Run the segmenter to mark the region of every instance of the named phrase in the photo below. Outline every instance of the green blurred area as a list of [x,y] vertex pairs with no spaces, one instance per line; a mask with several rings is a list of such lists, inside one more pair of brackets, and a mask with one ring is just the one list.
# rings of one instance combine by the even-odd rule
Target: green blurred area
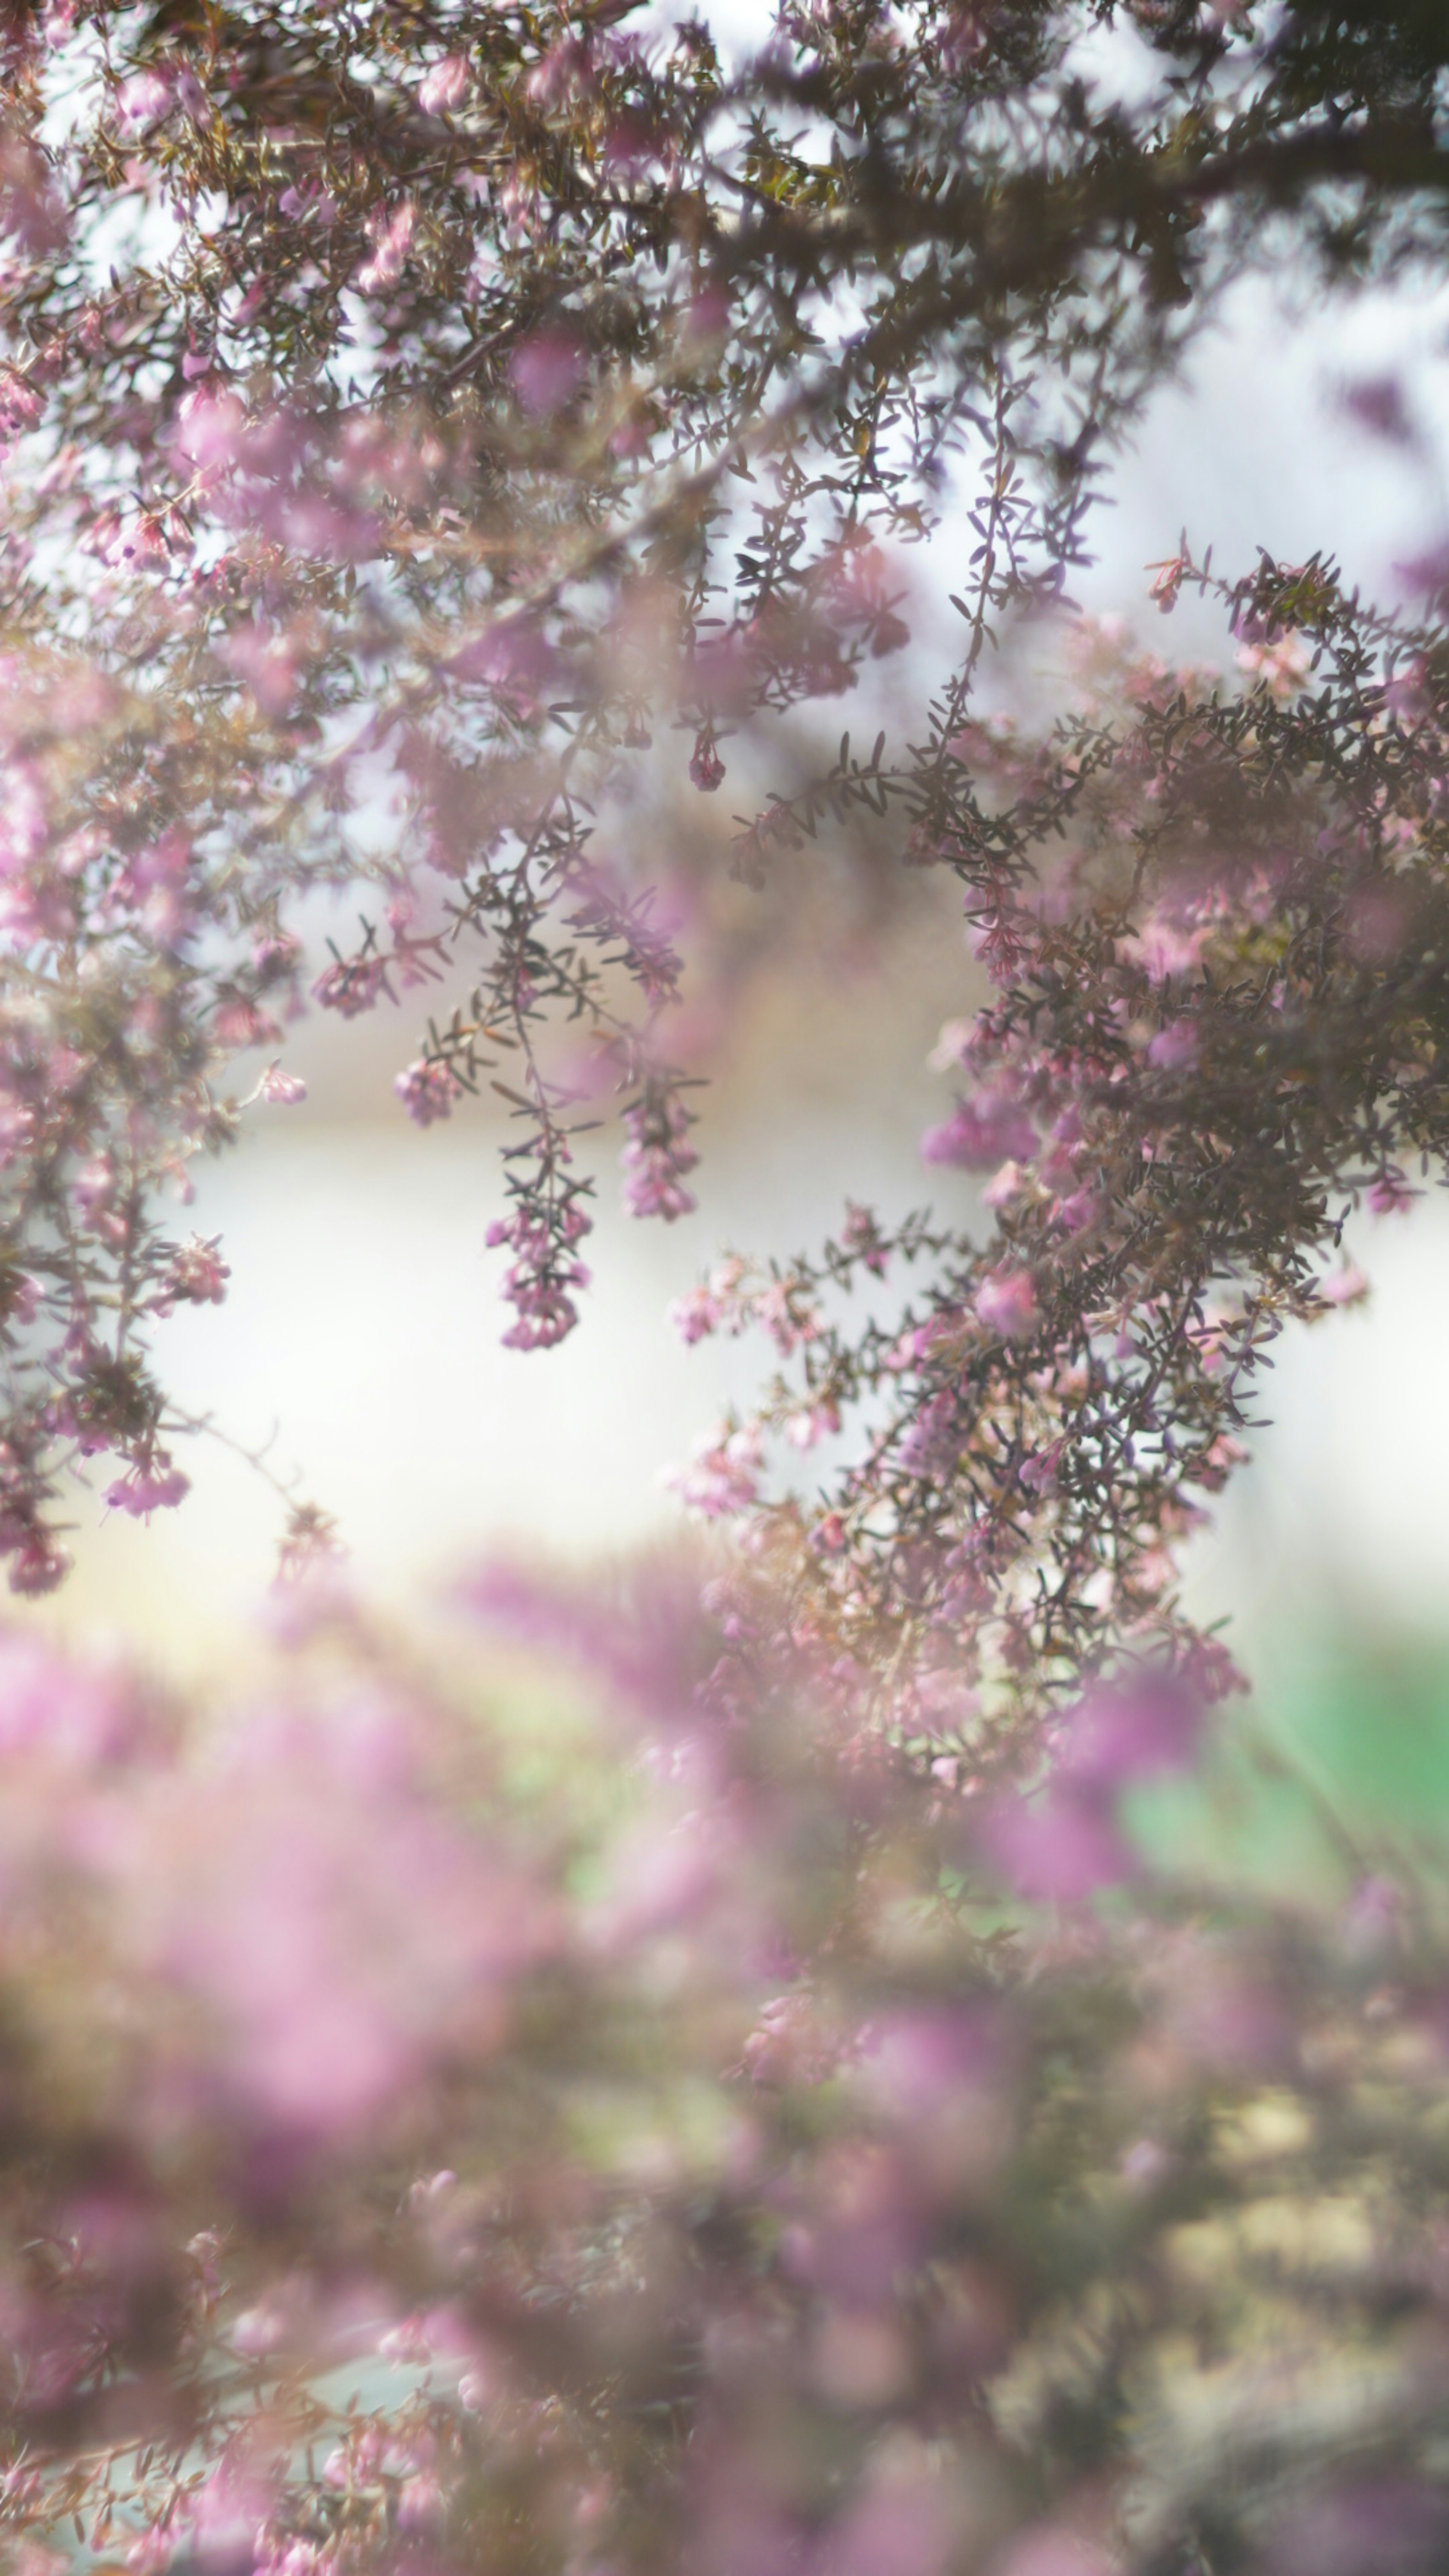
[[1360,1627],[1333,1632],[1322,1623],[1312,1633],[1280,1638],[1261,1664],[1256,1694],[1213,1713],[1202,1759],[1193,1774],[1141,1788],[1130,1799],[1126,1821],[1154,1866],[1170,1874],[1312,1903],[1341,1897],[1367,1868],[1392,1865],[1437,1879],[1449,1863],[1449,1635],[1391,1636]]

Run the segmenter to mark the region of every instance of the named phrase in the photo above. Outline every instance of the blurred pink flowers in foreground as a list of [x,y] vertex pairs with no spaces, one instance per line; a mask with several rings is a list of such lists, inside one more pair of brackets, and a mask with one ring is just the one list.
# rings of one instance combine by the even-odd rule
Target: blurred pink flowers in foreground
[[[187,1714],[119,1665],[64,1660],[32,1640],[0,1639],[0,2046],[10,2250],[0,2284],[7,2526],[34,2553],[74,2527],[139,2571],[206,2566],[298,2576],[496,2563],[572,2576],[582,2544],[621,2572],[776,2565],[841,2576],[1153,2576],[1212,2512],[1251,2540],[1255,2568],[1332,2567],[1431,2576],[1447,2510],[1430,2447],[1442,2407],[1442,2186],[1424,2181],[1337,2280],[1337,2331],[1375,2363],[1342,2381],[1295,2284],[1315,2278],[1314,2225],[1347,2226],[1336,2118],[1372,2083],[1377,2154],[1391,2177],[1445,2099],[1449,1955],[1382,1874],[1338,1908],[1203,1905],[1154,1875],[1123,1819],[1125,1797],[1198,1761],[1204,1720],[1188,1689],[1155,1666],[1122,1666],[1049,1721],[1044,1781],[965,1795],[957,1760],[858,1735],[831,1661],[767,1644],[759,1579],[736,1566],[698,1610],[698,1569],[658,1563],[605,1588],[486,1568],[464,1605],[528,1658],[565,1658],[594,1715],[484,1723],[467,1662],[441,1688],[388,1648],[334,1585],[294,1596],[289,1660],[223,1721]],[[1278,2267],[1250,2350],[1233,2333],[1267,2223]],[[1090,2368],[1158,2396],[1152,2413],[1073,2398]],[[943,1671],[931,1701],[942,1728],[979,1724],[979,1702]],[[1186,2441],[1173,2427],[1208,2377],[1224,2426]],[[1339,2388],[1327,2437],[1298,2410],[1308,2369]],[[1338,2463],[1346,2426],[1371,2456],[1348,2485]],[[1301,2468],[1285,2491],[1274,2445],[1293,2442]],[[1285,2155],[1305,2220],[1285,2216]]]

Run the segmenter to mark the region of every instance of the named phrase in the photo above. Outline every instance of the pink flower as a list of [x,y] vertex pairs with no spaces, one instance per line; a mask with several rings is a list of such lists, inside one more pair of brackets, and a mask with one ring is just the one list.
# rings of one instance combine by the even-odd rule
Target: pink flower
[[168,74],[154,68],[140,70],[123,81],[116,93],[115,110],[118,122],[137,131],[157,121],[168,112],[173,100],[173,80]]
[[807,1451],[823,1439],[837,1434],[842,1426],[838,1405],[829,1398],[812,1403],[791,1417],[785,1427],[785,1436],[796,1449]]
[[93,1218],[111,1202],[116,1188],[117,1178],[113,1164],[107,1156],[96,1156],[82,1165],[72,1184],[72,1197],[83,1215]]
[[1103,1888],[1120,1884],[1137,1874],[1137,1866],[1111,1815],[1095,1803],[1070,1797],[1051,1788],[1033,1798],[1003,1798],[982,1818],[982,1846],[1019,1895],[1033,1902],[1079,1904]]
[[39,1282],[29,1273],[15,1269],[0,1272],[0,1320],[5,1325],[24,1329],[34,1322],[41,1306],[42,1294]]
[[187,63],[174,66],[171,74],[176,102],[186,117],[199,128],[210,122],[211,108],[204,86],[194,70]]
[[691,1511],[706,1519],[722,1518],[744,1510],[756,1500],[762,1461],[760,1435],[753,1425],[724,1433],[700,1443],[688,1467],[674,1471],[667,1480]]
[[1187,1069],[1197,1061],[1198,1033],[1193,1020],[1182,1018],[1169,1024],[1152,1037],[1146,1051],[1146,1061],[1152,1068],[1168,1071]]
[[977,1290],[974,1302],[977,1315],[988,1328],[1008,1339],[1023,1337],[1031,1333],[1039,1322],[1039,1311],[1030,1272],[1023,1269],[988,1276]]
[[274,1063],[265,1070],[257,1086],[255,1097],[268,1105],[295,1105],[307,1098],[306,1082],[298,1075],[285,1071],[279,1063]]
[[278,1024],[250,995],[229,992],[219,1000],[212,1022],[212,1032],[217,1045],[228,1050],[239,1051],[274,1040],[281,1034]]
[[492,1221],[484,1239],[491,1249],[507,1242],[517,1254],[504,1279],[503,1294],[516,1310],[516,1321],[501,1337],[504,1347],[527,1351],[551,1347],[568,1336],[578,1323],[578,1312],[571,1291],[589,1284],[588,1266],[573,1256],[573,1247],[592,1230],[592,1222],[575,1194],[560,1205],[539,1209],[524,1199],[508,1218]]
[[877,1220],[871,1209],[847,1200],[846,1217],[840,1233],[840,1241],[843,1249],[861,1259],[863,1265],[873,1276],[884,1278],[889,1255],[881,1238]]
[[592,66],[593,42],[591,31],[581,36],[562,37],[555,42],[529,73],[525,86],[529,97],[545,108],[555,108],[571,96],[589,96],[595,88]]
[[1164,614],[1170,613],[1177,603],[1184,578],[1189,568],[1186,558],[1180,555],[1146,567],[1156,575],[1148,594]]
[[0,375],[0,435],[7,444],[34,426],[41,416],[44,408],[41,394],[13,367]]
[[1031,1158],[1038,1148],[1036,1129],[1022,1106],[1017,1091],[1005,1082],[983,1088],[971,1101],[958,1101],[949,1121],[927,1130],[921,1138],[920,1152],[924,1161],[973,1170],[989,1170],[1006,1160]]
[[246,415],[240,400],[230,393],[218,394],[199,387],[184,398],[178,410],[175,438],[176,450],[200,469],[230,467],[239,461],[246,432]]
[[441,115],[457,107],[465,96],[469,85],[470,69],[467,58],[462,55],[452,55],[443,58],[428,71],[417,89],[418,104],[427,115]]
[[150,1466],[134,1466],[127,1476],[108,1487],[105,1497],[106,1506],[147,1521],[153,1509],[178,1507],[190,1487],[190,1479],[180,1471],[172,1468],[159,1450]]
[[301,656],[295,640],[283,634],[273,635],[260,625],[250,624],[233,630],[223,646],[224,658],[246,683],[260,714],[277,721],[288,712],[294,699]]
[[1067,1441],[1063,1438],[1049,1443],[1042,1449],[1031,1454],[1024,1462],[1019,1471],[1021,1484],[1029,1491],[1045,1495],[1056,1490],[1061,1463],[1067,1448]]
[[1080,1793],[1110,1795],[1136,1780],[1187,1767],[1195,1757],[1201,1736],[1202,1710],[1195,1698],[1171,1675],[1146,1673],[1114,1683],[1098,1684],[1064,1716],[1057,1734],[1056,1776]]
[[335,221],[339,210],[336,198],[319,182],[304,181],[285,190],[278,200],[279,211],[297,221],[314,215],[319,225],[327,228]]
[[1126,935],[1117,943],[1121,954],[1143,965],[1150,981],[1156,984],[1197,972],[1208,936],[1206,926],[1188,928],[1159,908],[1145,918],[1140,933]]
[[153,1311],[159,1315],[169,1314],[177,1303],[224,1303],[231,1271],[219,1255],[219,1237],[207,1239],[193,1236],[173,1254],[153,1304]]
[[1317,1293],[1324,1302],[1337,1307],[1349,1307],[1364,1302],[1370,1293],[1370,1282],[1356,1263],[1346,1259],[1337,1270],[1327,1275],[1317,1283]]
[[402,275],[415,226],[415,210],[411,202],[404,200],[390,214],[380,211],[369,218],[367,230],[374,247],[372,256],[358,273],[355,282],[361,293],[372,294],[396,285]]
[[1240,648],[1237,658],[1239,668],[1251,678],[1265,685],[1276,700],[1285,701],[1297,693],[1308,677],[1311,665],[1309,653],[1300,637],[1290,632],[1271,642],[1248,642]]
[[273,2295],[237,2315],[232,2325],[230,2338],[233,2348],[247,2360],[264,2360],[297,2341],[298,2319],[291,2304],[285,2298]]
[[426,2320],[419,2314],[404,2320],[400,2325],[385,2332],[379,2339],[377,2350],[380,2357],[392,2363],[408,2365],[426,2364],[432,2357],[432,2347],[426,2331]]
[[394,1089],[413,1121],[423,1128],[450,1116],[455,1103],[463,1094],[463,1086],[447,1063],[417,1060],[395,1078]]
[[564,408],[578,388],[583,376],[583,352],[574,334],[557,329],[545,329],[534,333],[516,348],[509,363],[509,373],[523,411],[534,419],[547,418]]
[[982,1203],[994,1210],[1010,1204],[1029,1183],[1019,1163],[1014,1160],[1006,1160],[981,1192]]
[[624,1113],[627,1140],[620,1158],[625,1172],[624,1197],[629,1213],[637,1217],[657,1216],[669,1223],[694,1211],[697,1201],[683,1183],[683,1175],[697,1166],[698,1155],[688,1140],[692,1122],[678,1094],[660,1082],[650,1082],[642,1098]]
[[1375,1216],[1406,1214],[1420,1193],[1409,1183],[1401,1171],[1391,1167],[1378,1176],[1367,1193],[1367,1205]]
[[164,1780],[108,1855],[124,1900],[128,1939],[137,1962],[196,2000],[213,2034],[196,2066],[221,2111],[304,2144],[375,2132],[454,2045],[488,2051],[503,2034],[512,1980],[555,1941],[554,1914],[528,1873],[421,1791],[406,1715],[366,1703],[311,1725],[282,1710],[238,1737],[210,1769]]
[[687,1345],[692,1345],[711,1334],[720,1322],[722,1309],[707,1285],[700,1285],[688,1291],[670,1305],[667,1318]]
[[1004,2560],[999,2562],[1000,2576],[1113,2576],[1113,2563],[1105,2553],[1065,2526],[1042,2523],[1031,2527],[1017,2537]]
[[1069,1234],[1080,1233],[1096,1221],[1101,1207],[1096,1191],[1088,1187],[1083,1187],[1056,1201],[1052,1209],[1053,1221]]
[[398,2529],[414,2537],[438,2531],[446,2517],[447,2499],[443,2486],[435,2474],[423,2472],[402,2480],[397,2491],[396,2516]]
[[312,987],[313,996],[323,1008],[335,1009],[343,1019],[350,1019],[372,1007],[381,991],[386,990],[384,961],[371,955],[349,960],[338,960],[319,975]]

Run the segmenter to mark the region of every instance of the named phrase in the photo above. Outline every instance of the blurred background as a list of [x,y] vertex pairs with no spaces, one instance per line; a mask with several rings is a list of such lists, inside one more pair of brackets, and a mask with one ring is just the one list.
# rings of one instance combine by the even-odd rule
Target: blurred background
[[[500,1541],[578,1556],[618,1550],[679,1525],[663,1476],[731,1399],[747,1401],[768,1356],[750,1342],[682,1348],[664,1311],[725,1246],[766,1254],[813,1245],[838,1223],[847,1194],[894,1216],[928,1196],[916,1139],[950,1094],[926,1062],[941,1023],[979,999],[954,892],[918,877],[902,900],[825,843],[794,861],[793,910],[733,888],[734,933],[752,958],[733,1007],[704,1029],[697,1215],[668,1229],[618,1212],[617,1136],[598,1138],[599,1206],[583,1328],[558,1352],[525,1356],[501,1348],[500,1256],[484,1253],[484,1230],[502,1207],[502,1109],[480,1104],[419,1135],[392,1094],[392,1075],[413,1056],[430,997],[411,995],[351,1026],[312,1016],[290,1033],[284,1061],[309,1083],[304,1105],[252,1110],[241,1150],[198,1174],[198,1195],[175,1229],[220,1235],[233,1280],[222,1309],[184,1310],[156,1328],[169,1387],[337,1516],[359,1580],[404,1615],[421,1608],[467,1560]],[[1150,649],[1221,663],[1229,650],[1219,619],[1189,599],[1165,627],[1147,601],[1148,565],[1175,552],[1182,529],[1230,575],[1249,568],[1260,545],[1290,563],[1325,548],[1380,602],[1411,597],[1406,567],[1449,541],[1449,300],[1376,290],[1322,315],[1286,285],[1236,293],[1115,467],[1079,605],[1126,619]],[[1283,1340],[1266,1392],[1272,1423],[1190,1560],[1194,1603],[1230,1625],[1238,1657],[1285,1707],[1310,1672],[1317,1704],[1376,1638],[1432,1673],[1449,1648],[1449,1205],[1430,1190],[1409,1217],[1365,1225],[1351,1246],[1373,1283],[1369,1306]],[[272,1571],[280,1508],[260,1478],[223,1444],[196,1441],[183,1459],[195,1487],[183,1508],[142,1528],[78,1496],[72,1583],[24,1615],[66,1635],[131,1640],[188,1677],[243,1657]],[[961,553],[949,523],[909,568],[921,655],[945,639]],[[750,790],[736,772],[719,796],[652,813],[650,833],[690,835],[701,869],[713,869]],[[354,939],[356,907],[313,915],[315,942]],[[889,674],[903,708],[926,663],[902,655]],[[1418,1736],[1441,1725],[1435,1683],[1423,1682]],[[845,702],[825,710],[832,730],[858,717]],[[933,1172],[937,1196],[971,1185]]]

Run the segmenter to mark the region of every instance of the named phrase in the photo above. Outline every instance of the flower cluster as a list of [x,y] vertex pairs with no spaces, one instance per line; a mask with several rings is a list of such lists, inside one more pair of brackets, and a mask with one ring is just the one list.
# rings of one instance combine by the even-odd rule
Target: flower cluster
[[447,1062],[419,1059],[397,1076],[394,1087],[408,1114],[418,1126],[425,1127],[450,1116],[464,1088]]
[[[548,1128],[526,1146],[514,1149],[529,1160],[511,1215],[490,1224],[486,1239],[490,1249],[507,1245],[514,1257],[503,1279],[503,1294],[516,1309],[516,1321],[503,1337],[506,1345],[523,1351],[550,1347],[567,1336],[578,1319],[573,1292],[589,1284],[589,1271],[575,1249],[593,1228],[583,1201],[590,1185],[570,1178],[561,1168],[570,1160],[566,1143]],[[541,1166],[542,1186],[530,1186]]]
[[627,1138],[623,1151],[624,1197],[629,1213],[637,1217],[658,1216],[669,1222],[692,1212],[697,1204],[683,1180],[700,1159],[689,1141],[692,1120],[676,1090],[657,1080],[647,1083],[642,1097],[623,1112]]
[[[1360,1131],[1374,1135],[1373,1205],[1402,1206],[1433,1133],[1363,1130],[1413,1054],[1412,1016],[1375,1020],[1371,991],[1419,938],[1413,877],[1438,826],[1441,628],[1398,631],[1342,598],[1326,563],[1260,574],[1232,595],[1234,687],[1143,657],[1113,677],[1114,629],[1084,626],[1066,659],[1082,722],[1041,741],[978,713],[981,662],[1007,619],[1050,612],[1082,558],[1097,468],[1231,276],[1270,259],[1438,258],[1432,147],[1442,56],[1417,19],[1370,43],[1310,10],[1129,8],[1159,82],[1107,117],[1084,109],[1077,44],[1097,5],[792,0],[728,75],[698,18],[653,36],[561,0],[468,21],[382,10],[358,25],[309,0],[219,18],[202,44],[154,10],[22,8],[0,51],[0,1253],[35,1285],[35,1311],[4,1307],[5,1552],[23,1585],[61,1562],[54,1531],[71,1465],[109,1443],[121,1487],[180,1429],[146,1360],[150,1326],[197,1292],[156,1216],[192,1156],[231,1143],[243,1105],[299,1096],[280,1069],[233,1098],[230,1059],[276,1043],[304,998],[345,1020],[457,973],[462,989],[399,1083],[418,1124],[444,1115],[487,1063],[535,1116],[584,1054],[624,1066],[626,1199],[640,1215],[685,1216],[695,1155],[677,1076],[650,1080],[683,970],[629,828],[643,798],[694,817],[680,878],[708,865],[698,821],[730,769],[748,809],[733,818],[732,874],[782,904],[820,834],[898,835],[911,866],[954,869],[1014,1035],[983,1036],[927,1156],[943,1169],[988,1170],[1013,1241],[882,1338],[880,1357],[929,1321],[1016,1371],[1111,1309],[1119,1336],[1197,1293],[1154,1252],[1133,1284],[1111,1271],[1132,1189],[1186,1186],[1158,1113],[1222,1138],[1223,972],[1282,1064],[1315,1011],[1314,941],[1362,973]],[[581,1216],[551,1135],[508,1161],[511,1340],[553,1342],[575,1322]],[[959,655],[910,713],[911,552],[952,517],[970,536]],[[304,977],[294,906],[322,884],[361,905],[360,943]],[[1247,1264],[1245,1294],[1292,1301],[1312,1193],[1337,1184],[1323,1154],[1274,1216],[1290,1287]],[[853,691],[875,748],[824,759],[815,716]],[[912,1502],[863,1496],[860,1525],[919,1544]],[[1392,384],[1355,397],[1372,435],[1410,436]],[[1202,578],[1186,541],[1153,580],[1163,610]],[[797,1417],[849,1411],[846,1368]],[[1263,1172],[1292,1163],[1291,1120],[1262,1141]],[[961,1399],[931,1378],[916,1389],[923,1417]],[[790,790],[755,796],[764,744]],[[1068,1439],[1056,1493],[1080,1494]]]
[[[1196,1632],[1176,1597],[1175,1552],[1238,1457],[1271,1343],[1284,1326],[1363,1298],[1366,1279],[1338,1250],[1349,1216],[1398,1214],[1449,1149],[1449,1103],[1436,1031],[1444,902],[1446,702],[1426,636],[1368,616],[1323,563],[1281,568],[1265,559],[1251,580],[1219,590],[1237,633],[1295,645],[1313,689],[1285,691],[1264,668],[1250,693],[1133,657],[1128,640],[1093,638],[1092,709],[1051,754],[1023,759],[1018,736],[963,726],[944,761],[922,757],[860,775],[913,816],[914,854],[957,873],[994,990],[976,1014],[947,1024],[932,1061],[962,1086],[953,1114],[921,1139],[926,1162],[983,1176],[974,1207],[883,1230],[853,1208],[837,1241],[769,1276],[726,1261],[674,1309],[686,1339],[758,1323],[792,1364],[736,1433],[759,1448],[740,1525],[775,1575],[799,1581],[798,1627],[856,1657],[863,1697],[888,1729],[913,1726],[920,1675],[949,1644],[979,1682],[1013,1694],[1027,1735],[1115,1642],[1156,1637],[1183,1674],[1211,1695],[1235,1679],[1220,1643]],[[791,1489],[787,1448],[812,1426],[859,1425],[853,1455],[808,1501]],[[891,1301],[858,1292],[884,1273],[899,1285]],[[1177,583],[1214,584],[1185,554]],[[883,1666],[880,1622],[897,1641]]]

